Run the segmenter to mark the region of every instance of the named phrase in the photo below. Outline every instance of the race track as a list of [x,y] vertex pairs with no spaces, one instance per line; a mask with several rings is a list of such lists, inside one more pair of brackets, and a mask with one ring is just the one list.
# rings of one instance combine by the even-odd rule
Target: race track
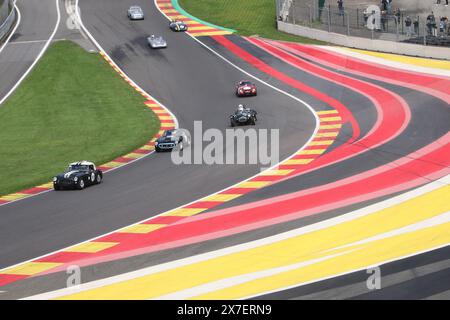
[[[402,81],[400,71],[398,78],[376,77],[378,71],[367,65],[360,67],[358,73],[349,66],[341,70],[338,60],[329,55],[322,59],[320,50],[232,35],[199,37],[200,44],[186,34],[170,32],[167,19],[156,9],[152,1],[134,1],[80,0],[81,17],[86,27],[103,48],[127,75],[174,113],[181,127],[192,130],[194,121],[201,120],[204,128],[227,129],[227,117],[241,100],[259,111],[258,128],[280,129],[280,160],[290,156],[311,139],[316,127],[316,118],[304,104],[259,82],[257,98],[236,99],[233,91],[235,82],[248,77],[235,67],[240,68],[312,106],[316,111],[337,109],[345,122],[332,146],[306,169],[273,184],[228,201],[184,222],[156,232],[138,245],[130,239],[131,247],[123,246],[128,250],[143,249],[129,256],[119,251],[91,260],[73,259],[83,265],[84,283],[260,239],[317,223],[415,189],[448,174],[449,158],[444,156],[448,150],[449,92],[444,85],[448,79],[420,83],[420,75],[409,84]],[[8,266],[49,253],[159,214],[228,187],[258,173],[260,169],[257,165],[173,165],[168,154],[153,154],[123,168],[107,174],[103,184],[81,192],[50,192],[0,207],[3,222],[0,226],[0,269]],[[361,287],[362,271],[309,285],[295,287],[261,296],[270,299],[337,298],[343,299],[412,298],[444,297],[449,290],[448,286],[436,284],[438,276],[448,278],[449,262],[446,258],[448,251],[445,247],[420,256],[390,263],[383,270],[389,274],[389,288],[373,294]],[[62,288],[65,283],[65,272],[57,272],[5,285],[2,298],[20,298]],[[148,48],[145,38],[151,34],[163,35],[168,42],[168,49],[155,51]],[[126,9],[133,4],[141,5],[147,17],[142,21],[130,22],[126,16]],[[425,279],[433,280],[433,289],[419,294],[426,285]],[[180,242],[162,250],[157,246],[164,242]],[[422,272],[416,277],[409,277],[407,273],[414,268]],[[206,45],[235,65],[231,65],[202,45]],[[374,229],[386,227],[378,220]],[[224,153],[234,146],[224,145]]]

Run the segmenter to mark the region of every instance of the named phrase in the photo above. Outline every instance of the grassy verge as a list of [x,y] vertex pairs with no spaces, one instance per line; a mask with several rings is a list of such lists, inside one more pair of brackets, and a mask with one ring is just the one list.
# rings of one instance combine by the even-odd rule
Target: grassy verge
[[267,38],[279,40],[298,42],[312,44],[325,44],[322,42],[311,39],[293,35],[278,31],[276,27],[276,9],[274,0],[183,0],[179,0],[180,6],[190,14],[203,20],[224,27],[234,29],[240,34],[245,36],[256,35]]
[[69,162],[80,160],[91,160],[98,164],[104,163],[133,150],[147,142],[159,129],[159,121],[153,112],[144,106],[144,98],[132,88],[97,54],[88,53],[72,42],[62,41],[53,44],[32,72],[4,105],[0,107],[0,196],[50,181],[52,176],[66,168]]

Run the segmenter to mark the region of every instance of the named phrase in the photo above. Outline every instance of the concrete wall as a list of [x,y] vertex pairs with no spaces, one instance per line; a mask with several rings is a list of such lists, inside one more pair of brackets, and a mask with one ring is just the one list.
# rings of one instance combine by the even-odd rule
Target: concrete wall
[[437,47],[433,46],[427,46],[412,44],[390,41],[378,40],[374,40],[357,37],[353,37],[335,33],[330,33],[325,31],[292,24],[280,21],[278,21],[278,29],[281,31],[296,35],[315,39],[342,46],[353,48],[399,54],[422,57],[440,59],[450,60],[450,48]]

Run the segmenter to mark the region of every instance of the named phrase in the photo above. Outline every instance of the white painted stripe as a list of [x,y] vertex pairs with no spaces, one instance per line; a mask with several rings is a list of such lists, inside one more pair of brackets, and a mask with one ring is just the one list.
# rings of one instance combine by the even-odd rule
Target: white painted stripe
[[[26,44],[41,43],[49,41],[47,40],[30,40],[28,41],[12,41],[11,40],[10,45],[21,44]],[[53,39],[53,41],[62,41],[67,39]]]
[[371,237],[355,242],[351,243],[331,249],[332,250],[337,250],[358,245],[380,240],[399,235],[412,232],[417,231],[424,228],[436,226],[445,223],[450,222],[450,212],[447,212],[436,216],[407,226]]
[[248,282],[276,275],[282,273],[305,267],[328,260],[348,253],[354,250],[347,251],[323,257],[297,263],[285,266],[268,269],[256,272],[223,279],[211,282],[187,289],[154,298],[153,300],[181,300],[188,299],[193,297],[231,287]]
[[412,71],[440,76],[445,76],[450,77],[450,70],[437,69],[433,68],[424,67],[411,64],[394,61],[368,55],[361,53],[356,52],[343,48],[331,46],[316,46],[321,49],[325,49],[339,54],[348,56],[370,62],[387,66],[408,71]]
[[334,226],[335,225],[354,220],[373,213],[399,204],[419,196],[438,189],[450,183],[450,175],[447,176],[416,189],[386,200],[355,211],[344,214],[337,217],[279,234],[265,238],[197,255],[153,266],[111,277],[86,283],[81,285],[77,288],[66,288],[30,297],[30,299],[49,299],[93,289],[109,285],[114,283],[121,282],[164,271],[169,270],[196,263],[243,251],[274,243]]

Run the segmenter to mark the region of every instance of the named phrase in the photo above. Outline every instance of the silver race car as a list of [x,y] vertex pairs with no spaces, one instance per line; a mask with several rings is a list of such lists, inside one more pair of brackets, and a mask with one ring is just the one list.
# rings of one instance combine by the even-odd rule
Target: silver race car
[[143,20],[144,18],[144,14],[142,9],[138,6],[131,6],[128,10],[127,14],[129,19],[132,20]]
[[147,38],[148,45],[153,49],[164,48],[168,47],[167,46],[167,44],[166,40],[164,40],[162,36],[158,36],[152,35],[151,36]]

